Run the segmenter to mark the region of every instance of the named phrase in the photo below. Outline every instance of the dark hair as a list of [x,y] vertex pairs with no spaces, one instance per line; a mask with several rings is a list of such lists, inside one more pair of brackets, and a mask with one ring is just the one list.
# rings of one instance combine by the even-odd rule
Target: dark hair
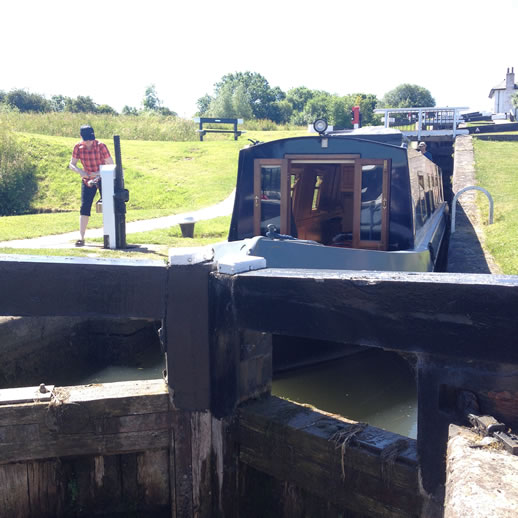
[[95,136],[94,131],[92,127],[88,125],[82,125],[80,129],[80,134],[82,138],[84,141],[91,140],[95,140]]

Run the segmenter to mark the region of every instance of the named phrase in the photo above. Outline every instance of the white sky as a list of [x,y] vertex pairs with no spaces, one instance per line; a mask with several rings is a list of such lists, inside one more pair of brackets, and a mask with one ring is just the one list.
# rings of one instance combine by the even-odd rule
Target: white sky
[[373,93],[380,97],[401,83],[412,83],[428,88],[439,106],[468,106],[472,109],[490,109],[489,90],[505,78],[506,67],[514,67],[518,79],[518,0],[481,1],[477,0],[435,0],[431,2],[366,0],[362,1],[338,0],[168,0],[93,0],[78,2],[63,0],[19,0],[2,2],[0,33],[0,90],[19,88],[46,95],[89,96],[98,104],[106,103],[120,111],[125,104],[140,107],[146,86],[154,84],[164,105],[188,118],[196,111],[196,100],[206,93],[213,94],[213,85],[226,73],[248,70],[262,74],[273,85],[286,91],[299,85],[343,95],[358,92]]

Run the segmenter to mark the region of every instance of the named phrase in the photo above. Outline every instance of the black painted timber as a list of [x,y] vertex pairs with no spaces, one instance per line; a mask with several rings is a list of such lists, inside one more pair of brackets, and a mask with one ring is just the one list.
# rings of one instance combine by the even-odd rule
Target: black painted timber
[[169,271],[166,327],[167,331],[167,362],[168,384],[173,390],[175,407],[185,410],[210,410],[211,389],[210,384],[210,370],[211,366],[209,324],[209,274],[215,266],[211,263],[205,264],[173,266]]
[[83,258],[3,255],[0,259],[0,315],[11,316],[71,316],[94,317],[127,317],[160,319],[164,317],[167,267],[164,263],[150,261],[144,262],[121,260],[81,259]]
[[498,133],[510,131],[518,131],[518,122],[513,123],[507,123],[488,125],[486,124],[478,126],[473,126],[467,127],[469,134],[477,135],[477,133],[482,133],[480,134],[489,133],[494,133],[492,132]]
[[518,364],[518,278],[513,276],[386,272],[352,272],[276,269],[265,269],[231,277],[215,274],[232,294],[236,323],[239,327],[285,335],[296,336],[402,351],[440,355],[451,358],[509,363]]

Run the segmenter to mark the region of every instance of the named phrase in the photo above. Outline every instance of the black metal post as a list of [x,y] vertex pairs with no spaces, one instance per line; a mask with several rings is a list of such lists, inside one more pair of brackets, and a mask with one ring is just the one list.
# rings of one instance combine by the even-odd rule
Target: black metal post
[[125,201],[127,201],[127,196],[124,196],[124,182],[120,144],[120,136],[116,135],[112,138],[114,139],[115,159],[116,167],[115,172],[114,201],[116,236],[116,249],[122,249],[126,248],[126,227],[125,216],[126,210]]

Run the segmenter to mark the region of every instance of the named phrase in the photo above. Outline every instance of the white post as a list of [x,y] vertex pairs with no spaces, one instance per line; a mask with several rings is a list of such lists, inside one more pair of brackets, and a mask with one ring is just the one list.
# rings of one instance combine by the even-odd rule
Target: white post
[[107,165],[101,165],[102,196],[103,216],[103,222],[104,248],[116,249],[116,232],[114,199],[115,185],[115,164],[111,164]]
[[455,139],[456,135],[457,125],[458,117],[458,113],[457,109],[454,110],[453,127],[453,139]]
[[417,137],[418,141],[421,140],[422,121],[422,113],[423,113],[421,109],[419,109],[418,114],[418,133]]

